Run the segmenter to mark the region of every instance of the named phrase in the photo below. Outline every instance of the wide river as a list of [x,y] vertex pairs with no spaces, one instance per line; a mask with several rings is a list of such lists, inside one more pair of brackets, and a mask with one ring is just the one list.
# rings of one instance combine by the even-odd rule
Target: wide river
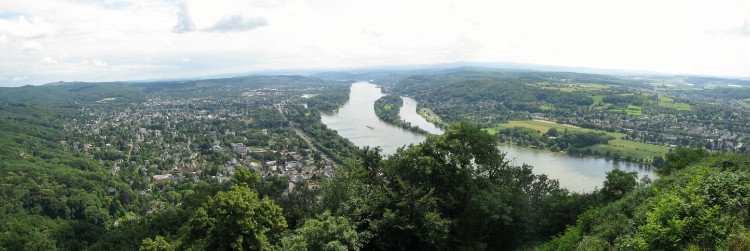
[[[388,155],[393,154],[398,147],[422,142],[426,137],[384,122],[375,115],[373,106],[375,101],[384,95],[376,85],[365,82],[352,83],[350,98],[339,110],[331,114],[322,114],[322,122],[358,146],[380,146],[383,150],[383,154]],[[536,149],[505,144],[501,144],[498,149],[507,153],[506,158],[519,165],[525,163],[532,166],[535,174],[545,174],[549,177],[560,181],[561,186],[576,192],[589,192],[602,187],[602,183],[605,179],[607,171],[614,169],[639,172],[640,176],[647,175],[653,179],[657,176],[651,171],[631,163],[615,162],[603,158],[589,157],[582,157]],[[401,118],[433,134],[442,134],[441,130],[418,115],[416,111],[417,101],[403,96],[404,104],[400,111]]]

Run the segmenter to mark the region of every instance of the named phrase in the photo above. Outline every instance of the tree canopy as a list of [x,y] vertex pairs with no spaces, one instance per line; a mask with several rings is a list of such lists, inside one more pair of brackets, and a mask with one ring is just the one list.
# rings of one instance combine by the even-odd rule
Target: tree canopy
[[246,187],[238,185],[225,192],[219,192],[208,200],[203,206],[197,209],[187,224],[188,234],[184,237],[183,242],[187,247],[193,247],[206,250],[264,250],[269,248],[280,239],[282,231],[288,226],[282,214],[282,209],[268,198],[259,199],[257,193]]

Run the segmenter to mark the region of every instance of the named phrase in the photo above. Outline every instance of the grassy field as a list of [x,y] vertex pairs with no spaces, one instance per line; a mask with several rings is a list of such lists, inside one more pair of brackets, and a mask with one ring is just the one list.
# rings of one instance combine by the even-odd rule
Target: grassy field
[[[524,127],[537,130],[541,133],[545,133],[551,128],[556,128],[560,133],[565,130],[574,131],[584,131],[603,132],[615,138],[606,144],[599,144],[583,148],[602,153],[609,151],[611,154],[618,153],[623,158],[629,156],[633,159],[651,159],[655,156],[662,156],[669,151],[668,147],[654,145],[619,139],[625,135],[623,134],[583,128],[577,127],[572,125],[558,124],[552,121],[540,120],[528,120],[524,121],[512,121],[499,125],[498,128]],[[496,129],[487,129],[492,134],[496,133]]]
[[104,98],[100,100],[96,101],[97,102],[99,103],[109,101],[113,101],[117,99],[118,98],[112,97],[108,98]]
[[559,124],[555,122],[551,121],[544,120],[540,120],[534,119],[536,120],[515,121],[511,121],[507,123],[500,124],[498,127],[503,128],[522,127],[534,129],[540,131],[540,133],[545,133],[551,128],[557,128],[558,132],[562,132],[566,130],[573,131],[598,132],[602,132],[607,134],[613,137],[619,138],[625,135],[621,133],[615,133],[597,130],[583,128],[571,125],[565,124]]
[[668,147],[654,145],[620,139],[609,140],[608,144],[599,144],[583,148],[602,153],[609,151],[612,154],[617,153],[624,158],[629,156],[633,159],[651,159],[656,156],[663,156],[669,151]]
[[493,135],[493,136],[497,134],[497,130],[493,128],[483,128],[485,129],[481,129],[491,135]]
[[592,101],[593,99],[592,107],[600,105],[604,105],[603,100],[604,96],[602,95],[593,95],[595,96],[591,96]]
[[434,124],[439,125],[445,126],[445,124],[440,117],[439,117],[433,112],[428,108],[422,108],[418,110],[418,114],[422,116],[424,118],[429,122]]
[[606,85],[596,84],[583,83],[567,84],[561,84],[539,83],[528,84],[539,87],[543,89],[550,89],[559,90],[564,92],[583,91],[589,91],[600,90],[605,89],[610,87]]
[[592,105],[589,107],[601,110],[602,109],[607,109],[613,104],[603,102],[604,95],[594,95],[589,97],[593,100],[593,101]]
[[544,105],[540,105],[540,109],[546,111],[554,110],[554,106],[543,104]]
[[540,131],[541,133],[545,133],[551,128],[555,128],[561,132],[566,129],[571,130],[589,130],[582,128],[576,126],[564,124],[559,124],[552,121],[540,120],[536,120],[515,121],[511,121],[507,123],[502,124],[498,127],[505,128],[520,127],[524,127],[534,129]]
[[608,111],[612,112],[617,113],[625,111],[628,115],[637,116],[638,116],[642,115],[642,111],[640,106],[630,105],[628,105],[628,108],[624,110],[622,109],[612,109]]
[[627,111],[628,115],[635,115],[639,116],[642,115],[642,111],[640,106],[630,105],[628,105]]
[[672,98],[663,96],[659,96],[659,106],[679,110],[683,110],[687,111],[692,110],[692,108],[689,104],[685,103],[677,102]]

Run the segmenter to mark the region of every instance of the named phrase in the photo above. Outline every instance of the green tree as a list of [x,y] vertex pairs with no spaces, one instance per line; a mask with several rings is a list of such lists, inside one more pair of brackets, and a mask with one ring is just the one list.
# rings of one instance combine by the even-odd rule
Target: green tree
[[280,238],[281,232],[288,226],[282,214],[282,209],[271,200],[267,198],[259,199],[257,193],[246,187],[238,186],[233,186],[228,192],[219,192],[208,200],[205,204],[196,210],[188,223],[187,233],[182,242],[197,249],[220,250],[263,250],[268,249]]
[[233,177],[237,185],[247,187],[252,187],[256,185],[257,183],[261,181],[260,175],[247,169],[238,169],[234,172]]
[[149,237],[143,240],[141,245],[139,249],[141,251],[171,251],[175,250],[175,246],[174,245],[170,243],[161,236],[156,236],[153,240]]
[[664,157],[660,156],[655,156],[654,158],[653,156],[652,166],[657,167],[655,168],[660,168],[664,166],[665,162]]
[[620,170],[616,169],[606,173],[606,179],[605,179],[601,193],[605,201],[612,201],[616,200],[620,198],[626,193],[635,189],[638,184],[637,176],[637,172],[627,172]]
[[348,219],[341,216],[333,216],[329,210],[320,215],[316,218],[307,220],[302,227],[296,229],[292,235],[284,237],[282,244],[284,250],[359,250],[361,246],[358,234]]
[[547,132],[547,136],[552,137],[557,137],[558,135],[558,130],[555,128],[549,128]]
[[705,157],[709,156],[709,152],[703,149],[681,148],[676,148],[671,152],[667,153],[665,157],[665,165],[661,168],[657,169],[657,173],[661,175],[666,175],[675,171],[686,167],[696,162]]

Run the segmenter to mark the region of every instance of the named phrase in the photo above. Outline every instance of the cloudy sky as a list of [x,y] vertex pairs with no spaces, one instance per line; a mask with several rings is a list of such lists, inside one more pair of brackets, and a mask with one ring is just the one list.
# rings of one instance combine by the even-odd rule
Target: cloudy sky
[[0,0],[0,86],[15,86],[63,81],[109,81],[193,77],[276,69],[353,67],[379,65],[427,64],[465,61],[482,62],[502,62],[655,71],[669,73],[749,77],[750,73],[750,0],[607,0],[520,0],[516,1],[404,0],[189,0]]

